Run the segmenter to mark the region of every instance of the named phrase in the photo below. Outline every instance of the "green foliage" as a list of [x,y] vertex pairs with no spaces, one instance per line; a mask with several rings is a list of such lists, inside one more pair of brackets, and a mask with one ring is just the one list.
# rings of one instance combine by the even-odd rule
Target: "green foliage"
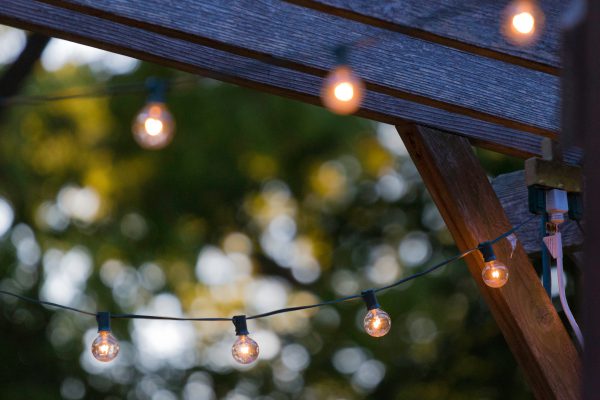
[[[253,293],[252,285],[268,281],[272,290],[286,290],[288,305],[332,298],[420,270],[455,253],[456,249],[408,157],[391,153],[377,139],[374,124],[356,118],[335,116],[322,109],[204,79],[198,86],[182,88],[168,95],[168,104],[178,124],[172,145],[160,151],[142,151],[129,133],[132,118],[145,102],[143,94],[69,101],[11,108],[0,126],[0,194],[14,205],[16,223],[30,226],[43,258],[26,267],[17,255],[15,228],[0,239],[0,285],[38,298],[52,268],[60,268],[49,261],[53,251],[68,252],[76,247],[91,255],[93,269],[75,300],[80,307],[126,312],[142,309],[163,293],[175,294],[187,314],[228,316],[254,308],[245,293]],[[84,382],[86,398],[150,398],[164,388],[179,398],[193,382],[223,398],[236,393],[251,398],[360,399],[517,399],[530,397],[511,356],[463,263],[454,263],[437,273],[381,295],[380,302],[393,318],[391,334],[378,340],[367,336],[359,325],[364,312],[362,304],[350,303],[312,313],[300,313],[266,319],[250,327],[275,332],[283,345],[300,344],[307,352],[310,362],[298,371],[285,365],[294,361],[278,354],[246,371],[211,367],[209,350],[223,340],[234,342],[231,324],[193,324],[197,336],[189,352],[197,355],[191,368],[178,368],[165,362],[152,369],[135,356],[139,327],[125,321],[114,322],[115,334],[129,350],[132,366],[117,371],[89,372],[81,361],[89,350],[83,334],[94,327],[94,319],[1,299],[0,340],[2,398],[61,399],[61,391],[78,394],[67,382]],[[102,204],[92,223],[72,217],[62,229],[49,228],[42,211],[55,204],[60,191],[68,185],[94,188]],[[232,282],[211,285],[198,279],[195,262],[206,247],[220,248],[223,255],[250,265],[246,275]],[[100,84],[89,69],[72,67],[51,74],[38,70],[25,92],[32,94]],[[295,252],[279,260],[265,248],[265,236],[278,216]],[[174,77],[182,74],[145,64],[132,73],[111,78],[108,82],[129,82],[153,75]],[[158,264],[165,277],[165,284],[154,287],[142,283],[145,262]],[[362,358],[356,367],[340,371],[341,349]],[[121,287],[110,280],[111,271],[135,278]],[[489,169],[506,168],[506,161],[485,156]],[[384,370],[383,381],[371,388],[368,382],[379,379],[368,368]],[[268,353],[268,343],[261,343],[263,353]],[[133,294],[124,300],[124,293],[133,288]],[[288,261],[301,267],[282,267]],[[318,271],[318,279],[305,277]]]

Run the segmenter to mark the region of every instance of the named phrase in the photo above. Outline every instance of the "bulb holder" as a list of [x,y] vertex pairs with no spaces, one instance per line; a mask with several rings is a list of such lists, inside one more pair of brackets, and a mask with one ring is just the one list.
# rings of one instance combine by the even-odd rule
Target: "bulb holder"
[[496,258],[491,242],[483,242],[478,245],[478,249],[482,255],[484,260],[486,263],[497,259]]
[[235,334],[238,336],[244,335],[248,335],[249,333],[248,329],[247,328],[246,316],[244,315],[237,315],[239,316],[234,316],[232,319],[235,329]]
[[98,325],[98,332],[105,331],[109,332],[111,331],[110,318],[110,312],[99,312],[96,314],[96,318]]
[[345,45],[340,45],[334,49],[334,53],[337,65],[347,65],[349,60],[349,47]]
[[361,292],[361,296],[364,301],[368,311],[380,308],[380,305],[377,300],[375,293],[375,291],[371,289],[369,289]]
[[149,93],[147,99],[148,103],[154,102],[163,103],[165,102],[167,87],[167,83],[165,80],[157,78],[148,78],[146,81],[146,86]]

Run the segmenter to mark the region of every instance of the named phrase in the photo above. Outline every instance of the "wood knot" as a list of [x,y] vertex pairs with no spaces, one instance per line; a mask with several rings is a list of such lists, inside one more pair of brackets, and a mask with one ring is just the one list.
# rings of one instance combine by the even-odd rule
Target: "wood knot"
[[545,326],[549,326],[553,324],[555,318],[554,317],[554,313],[550,310],[545,307],[537,307],[536,310],[535,314],[536,320],[540,325]]

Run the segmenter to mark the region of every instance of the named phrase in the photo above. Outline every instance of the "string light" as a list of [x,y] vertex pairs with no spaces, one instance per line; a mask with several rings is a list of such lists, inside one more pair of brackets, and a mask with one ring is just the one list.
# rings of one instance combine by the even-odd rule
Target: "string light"
[[92,343],[91,348],[92,354],[98,361],[105,362],[109,362],[116,358],[120,350],[120,346],[116,338],[112,335],[110,327],[110,313],[106,312],[99,312],[96,316],[98,324],[98,335]]
[[245,315],[241,315],[237,316],[234,316],[232,320],[235,327],[235,333],[238,337],[232,347],[232,353],[233,357],[238,363],[245,364],[249,364],[253,362],[258,358],[259,352],[259,346],[254,340],[249,337],[249,333],[247,328],[246,317]]
[[246,320],[264,318],[269,316],[331,305],[363,298],[368,311],[364,321],[364,328],[369,335],[380,338],[389,332],[391,325],[391,320],[388,314],[379,308],[375,293],[389,289],[428,274],[442,267],[460,259],[476,251],[481,252],[486,265],[483,272],[483,278],[487,285],[493,287],[502,287],[508,279],[508,269],[496,260],[492,247],[493,244],[508,237],[538,216],[534,215],[525,221],[494,239],[443,261],[425,270],[401,279],[387,286],[376,289],[370,289],[357,294],[309,305],[297,306],[279,309],[247,317],[241,314],[232,318],[219,317],[199,318],[172,317],[134,314],[112,314],[108,312],[102,312],[94,313],[76,308],[55,303],[31,298],[11,292],[0,290],[0,294],[11,296],[27,302],[49,306],[72,311],[86,315],[96,317],[98,324],[98,335],[91,347],[93,356],[100,361],[107,362],[112,360],[118,355],[120,347],[115,337],[111,334],[110,325],[110,319],[141,319],[183,321],[201,321],[205,322],[228,321],[233,322],[237,338],[232,347],[233,358],[238,362],[244,364],[249,364],[255,361],[259,355],[259,345],[249,337]]
[[374,291],[370,289],[362,292],[361,295],[368,310],[363,322],[363,326],[365,330],[370,336],[377,337],[381,337],[387,334],[391,327],[391,318],[385,311],[381,310]]
[[480,244],[479,248],[484,260],[484,267],[482,271],[482,279],[487,286],[494,288],[499,288],[505,285],[508,280],[509,274],[508,268],[504,264],[497,260],[493,250],[491,242],[487,242]]
[[163,148],[170,143],[173,137],[175,126],[174,120],[164,101],[166,87],[164,81],[156,80],[150,80],[148,84],[150,92],[146,105],[140,111],[135,118],[133,124],[132,129],[134,137],[140,146],[146,149],[156,150]]
[[525,45],[533,43],[538,37],[543,25],[544,19],[544,14],[534,0],[515,0],[507,6],[504,13],[503,32],[506,38],[513,43],[519,45]]
[[336,51],[337,65],[325,78],[321,92],[321,98],[323,103],[326,108],[335,113],[344,115],[353,113],[359,109],[364,95],[364,85],[362,81],[349,66],[347,60],[348,47],[339,47]]

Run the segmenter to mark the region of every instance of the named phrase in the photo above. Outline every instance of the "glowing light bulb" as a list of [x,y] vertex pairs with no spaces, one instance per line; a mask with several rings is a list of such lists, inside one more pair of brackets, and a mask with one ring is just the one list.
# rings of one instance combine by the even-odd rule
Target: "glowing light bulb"
[[246,319],[245,315],[233,316],[232,321],[235,327],[235,332],[238,338],[234,343],[232,347],[232,354],[234,359],[241,364],[249,364],[253,362],[258,358],[259,352],[259,345],[247,335],[249,334],[247,327]]
[[163,124],[161,120],[150,117],[149,117],[145,120],[144,125],[145,130],[149,135],[154,136],[159,135],[163,130]]
[[524,11],[514,16],[512,20],[512,24],[515,30],[522,34],[529,34],[533,32],[535,27],[535,19],[531,13]]
[[134,137],[140,146],[147,149],[160,149],[169,144],[173,137],[175,125],[174,120],[171,114],[164,103],[154,101],[148,103],[138,114],[135,119],[132,128]]
[[387,334],[391,327],[391,319],[389,315],[384,311],[378,308],[368,311],[364,319],[363,325],[365,330],[370,336],[377,337],[381,337]]
[[120,346],[116,338],[108,331],[100,331],[98,335],[92,344],[91,348],[93,356],[99,361],[104,362],[109,362],[116,358],[120,350]]
[[334,113],[341,114],[351,114],[358,110],[361,104],[364,94],[364,85],[361,79],[356,76],[350,67],[344,65],[340,65],[330,72],[325,79],[321,93],[321,98],[324,106]]
[[482,279],[487,286],[494,288],[499,288],[505,285],[508,280],[509,274],[508,268],[502,263],[496,259],[491,242],[484,242],[479,244],[478,249],[483,257],[484,265],[482,272]]
[[379,304],[377,300],[373,289],[362,291],[361,296],[364,301],[368,311],[364,318],[363,325],[364,329],[370,336],[377,337],[381,337],[387,334],[391,327],[391,318],[387,313],[379,308]]
[[99,312],[96,316],[98,324],[98,335],[92,343],[91,348],[92,354],[98,361],[105,362],[111,361],[118,356],[120,347],[116,338],[111,334],[110,323],[110,313],[106,312]]
[[492,260],[484,263],[485,265],[482,271],[482,277],[485,284],[490,287],[495,288],[499,288],[503,286],[507,283],[509,275],[508,269],[505,265],[500,262],[496,260]]
[[232,354],[234,359],[238,362],[242,364],[249,364],[253,362],[258,358],[259,352],[259,347],[257,343],[252,339],[246,335],[240,335],[234,343],[232,347]]
[[503,32],[507,39],[515,44],[522,45],[530,44],[536,40],[543,25],[544,17],[543,13],[534,0],[515,0],[506,7],[503,25]]

